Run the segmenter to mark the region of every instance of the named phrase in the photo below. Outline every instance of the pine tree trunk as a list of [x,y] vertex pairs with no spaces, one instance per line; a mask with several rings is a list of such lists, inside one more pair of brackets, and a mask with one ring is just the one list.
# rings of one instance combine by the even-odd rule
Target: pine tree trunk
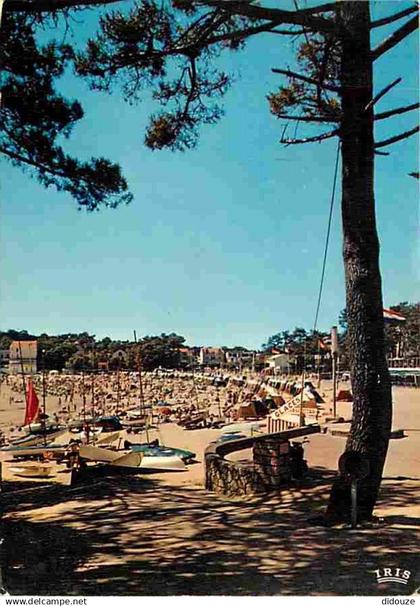
[[[341,136],[342,152],[342,201],[343,249],[346,285],[346,307],[347,311],[351,377],[354,401],[351,429],[345,450],[352,450],[365,454],[370,464],[369,476],[359,483],[358,501],[359,519],[364,520],[371,518],[378,494],[389,441],[392,415],[392,401],[390,380],[386,362],[381,279],[379,267],[379,244],[375,220],[373,108],[365,110],[372,97],[372,62],[370,56],[370,23],[369,2],[355,2],[343,1],[338,5],[342,30],[341,35],[343,41],[341,70],[343,119]],[[333,520],[347,520],[350,512],[350,486],[344,479],[340,476],[333,486],[327,511],[327,517]]]

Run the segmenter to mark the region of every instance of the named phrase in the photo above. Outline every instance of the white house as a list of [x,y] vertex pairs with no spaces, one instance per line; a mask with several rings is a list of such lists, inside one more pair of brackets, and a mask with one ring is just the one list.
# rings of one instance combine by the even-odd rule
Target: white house
[[26,374],[33,374],[37,372],[37,341],[12,341],[9,350],[9,374],[20,374],[22,371]]
[[287,353],[278,353],[280,354],[275,354],[270,357],[266,359],[266,363],[276,372],[281,374],[290,372],[291,369],[294,362],[294,358]]
[[256,353],[253,351],[238,349],[232,348],[234,349],[227,349],[225,355],[227,364],[236,368],[252,367],[255,360]]

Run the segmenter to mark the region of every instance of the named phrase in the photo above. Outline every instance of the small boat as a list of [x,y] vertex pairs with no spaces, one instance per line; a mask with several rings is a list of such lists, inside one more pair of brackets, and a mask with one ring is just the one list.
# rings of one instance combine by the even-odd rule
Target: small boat
[[152,405],[144,405],[141,410],[133,409],[131,409],[127,410],[126,418],[129,419],[141,419],[145,418],[149,414],[152,409]]
[[89,446],[81,446],[79,450],[79,454],[82,459],[98,462],[106,463],[113,467],[125,467],[138,469],[140,471],[149,472],[172,471],[184,471],[186,467],[184,462],[178,456],[145,456],[142,452],[124,451],[126,452],[111,451],[106,449],[87,445]]
[[109,463],[114,461],[122,457],[125,453],[109,450],[108,449],[90,445],[81,445],[79,449],[79,454],[80,458],[92,461],[99,462]]
[[147,420],[145,419],[124,419],[123,423],[123,427],[125,428],[136,429],[143,429],[145,428],[147,424]]
[[97,437],[96,436],[95,444],[100,445],[110,444],[113,443],[118,440],[121,436],[121,432],[119,431],[114,431],[116,432],[102,433]]
[[10,455],[14,458],[37,458],[42,457],[46,454],[59,457],[65,453],[65,447],[61,445],[46,444],[48,445],[36,444],[38,445],[26,446],[15,446],[13,445],[1,448],[0,450]]
[[111,462],[110,461],[110,466],[115,467],[121,467],[133,469],[140,469],[143,459],[142,453],[129,452],[122,455],[119,452],[119,457]]
[[264,422],[259,423],[257,422],[251,422],[247,423],[235,423],[227,425],[221,429],[223,434],[229,434],[243,432],[257,432],[261,431],[261,428],[264,424]]
[[45,423],[41,422],[33,423],[23,426],[22,428],[25,433],[30,436],[40,436],[53,434],[65,429],[63,425],[50,421],[46,421]]
[[[154,472],[184,471],[186,470],[186,466],[184,462],[180,457],[176,456],[148,456],[146,455],[142,457],[140,468],[141,471]],[[132,453],[137,455],[141,453],[139,453]]]
[[30,464],[26,464],[14,465],[13,467],[9,467],[9,471],[15,475],[22,477],[26,477],[43,478],[47,477],[51,474],[52,470],[52,466],[51,465],[39,463],[40,464]]
[[96,418],[93,422],[94,427],[102,428],[103,433],[108,433],[118,431],[124,429],[118,416],[112,415],[114,416],[104,416]]
[[180,458],[185,462],[189,462],[197,456],[194,452],[183,449],[172,447],[165,446],[157,444],[149,443],[145,443],[141,444],[130,444],[129,446],[133,452],[142,452],[145,456],[154,457],[164,456],[162,457],[176,456]]
[[243,434],[239,433],[226,433],[228,434],[223,434],[223,435],[219,437],[218,442],[224,442],[237,439],[246,438],[247,436]]
[[82,419],[80,418],[71,419],[68,424],[68,428],[72,433],[76,433],[81,432],[86,425],[90,426],[93,422],[93,418],[90,416],[85,416],[87,417]]
[[[11,447],[24,446],[30,446],[43,443],[45,438],[44,434],[26,435],[13,441],[10,445]],[[47,432],[48,439],[48,443],[55,441],[59,437],[66,433],[66,429],[61,429],[54,432]]]
[[79,450],[79,456],[83,459],[96,462],[105,463],[113,467],[123,467],[136,469],[140,468],[143,457],[142,453],[124,452],[113,451],[102,448],[86,445],[88,446],[81,446]]

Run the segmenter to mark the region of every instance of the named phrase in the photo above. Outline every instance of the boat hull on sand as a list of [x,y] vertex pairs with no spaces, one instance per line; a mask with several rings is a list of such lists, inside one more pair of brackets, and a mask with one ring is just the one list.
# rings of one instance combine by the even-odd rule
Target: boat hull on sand
[[14,458],[22,458],[41,457],[46,454],[54,456],[63,456],[66,450],[64,446],[45,445],[36,445],[34,446],[19,446],[15,447],[11,446],[2,448],[1,451],[6,453]]
[[188,450],[171,447],[157,446],[152,446],[148,444],[132,444],[130,447],[133,452],[142,452],[145,456],[150,457],[167,457],[174,456],[178,457],[185,462],[189,461],[195,458],[196,454]]
[[31,478],[43,478],[47,477],[51,474],[52,470],[52,466],[50,465],[37,464],[33,465],[27,464],[23,464],[19,465],[15,465],[9,468],[9,472],[10,472],[17,476]]
[[[29,446],[37,445],[38,444],[42,444],[45,440],[44,434],[36,434],[32,435],[26,435],[11,442],[10,447]],[[61,436],[66,433],[66,429],[63,429],[53,433],[47,433],[46,435],[48,443],[51,443]]]
[[248,432],[261,432],[265,422],[251,422],[249,423],[235,423],[228,425],[224,426],[221,430],[222,434],[228,434]]
[[177,456],[154,457],[146,456],[140,452],[128,451],[130,452],[113,451],[92,446],[81,446],[79,452],[81,458],[87,460],[106,463],[113,467],[121,467],[137,469],[141,472],[149,473],[153,472],[178,471],[184,471],[186,468],[185,463]]
[[[176,456],[150,456],[144,455],[140,466],[140,470],[149,473],[156,472],[177,472],[186,470],[186,466],[184,462],[180,457]],[[138,453],[132,453],[135,454],[140,454]]]
[[125,453],[110,450],[90,445],[82,445],[79,449],[79,456],[84,459],[97,462],[110,463],[122,457]]

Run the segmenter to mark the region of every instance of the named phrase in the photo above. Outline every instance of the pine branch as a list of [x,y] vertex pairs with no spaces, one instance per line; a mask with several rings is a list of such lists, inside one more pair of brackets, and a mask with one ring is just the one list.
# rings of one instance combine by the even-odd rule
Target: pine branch
[[420,128],[419,126],[416,126],[416,127],[410,130],[384,140],[377,143],[375,143],[375,149],[378,148],[390,145],[399,141],[403,140],[412,136],[418,132],[419,132]]
[[[316,80],[289,70],[285,70],[276,68],[272,68],[272,72],[287,76],[293,78],[295,78],[313,85],[315,86],[319,86],[319,82]],[[336,93],[340,93],[340,88],[330,85],[323,83],[322,88],[329,90]]]
[[249,37],[256,34],[266,32],[271,32],[276,25],[274,22],[270,22],[260,26],[252,27],[240,30],[236,30],[233,32],[211,37],[206,41],[206,44],[213,44],[221,42],[235,40],[239,40],[244,37]]
[[303,35],[308,32],[307,31],[306,29],[302,29],[297,31],[287,30],[278,30],[274,29],[269,31],[269,33],[273,34],[282,35],[287,35],[294,36]]
[[46,172],[54,176],[62,178],[68,178],[64,171],[58,170],[46,164],[38,162],[27,157],[12,151],[1,145],[0,146],[0,153],[1,153],[7,156],[11,159],[16,161],[27,165],[37,169],[43,173]]
[[279,142],[287,146],[290,145],[320,142],[329,138],[331,138],[339,134],[339,130],[338,128],[323,134],[317,136],[300,139],[285,139],[283,136]]
[[372,107],[385,95],[394,87],[402,81],[402,80],[401,76],[381,90],[377,95],[375,95],[365,108],[365,111],[367,111]]
[[[193,4],[219,8],[233,15],[249,17],[250,18],[267,20],[276,22],[276,24],[295,24],[309,27],[315,31],[324,32],[328,32],[335,31],[336,27],[335,23],[331,20],[321,17],[313,16],[318,13],[325,12],[330,12],[335,9],[337,3],[330,3],[318,6],[311,9],[304,9],[297,11],[288,11],[280,9],[262,7],[250,3],[246,1],[236,0],[199,0]],[[186,2],[186,6],[192,3]]]
[[306,122],[325,123],[332,123],[336,122],[340,119],[338,116],[337,120],[330,118],[314,116],[294,116],[286,114],[276,114],[276,117],[283,119],[289,120]]
[[310,15],[322,13],[327,12],[332,12],[336,11],[337,7],[337,2],[329,2],[331,3],[327,3],[313,7],[303,9],[299,9],[298,12],[301,14],[310,14]]
[[391,49],[413,32],[418,28],[418,18],[419,17],[415,16],[397,30],[374,49],[371,54],[372,61],[374,61]]
[[414,12],[418,11],[418,6],[414,6],[403,10],[388,17],[377,20],[371,23],[371,29],[375,28],[390,24]]
[[195,92],[197,80],[196,62],[194,58],[190,58],[190,69],[188,70],[190,81],[190,91],[184,107],[183,118],[187,118],[188,114],[189,107],[193,99]]
[[92,6],[98,6],[108,4],[114,4],[125,0],[5,0],[3,10],[6,13],[22,12],[29,13],[55,12],[57,11],[74,8],[80,8]]
[[395,109],[380,113],[375,115],[375,120],[380,120],[384,119],[411,111],[420,107],[420,103],[413,103],[413,104]]

